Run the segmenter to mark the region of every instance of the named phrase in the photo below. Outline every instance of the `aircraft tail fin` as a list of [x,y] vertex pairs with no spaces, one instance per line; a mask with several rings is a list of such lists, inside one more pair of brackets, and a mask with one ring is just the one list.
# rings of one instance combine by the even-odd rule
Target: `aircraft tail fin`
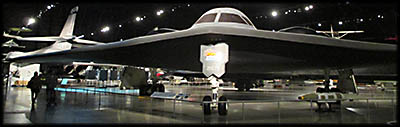
[[76,16],[76,15],[78,11],[78,6],[75,7],[71,10],[66,22],[60,34],[60,37],[71,37],[73,36],[73,32]]
[[337,88],[342,92],[347,93],[351,92],[354,93],[358,93],[357,85],[356,84],[354,75],[352,69],[344,69],[342,70],[338,70],[339,75],[338,79],[339,77]]

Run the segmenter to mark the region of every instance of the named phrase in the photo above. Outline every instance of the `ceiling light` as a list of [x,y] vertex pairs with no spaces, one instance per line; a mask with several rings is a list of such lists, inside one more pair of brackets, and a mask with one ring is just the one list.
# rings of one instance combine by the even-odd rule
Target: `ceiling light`
[[31,18],[28,20],[28,24],[26,25],[30,25],[36,22],[37,21],[33,18]]
[[308,11],[309,9],[309,7],[305,7],[305,10]]
[[277,12],[275,11],[274,11],[270,14],[275,17],[276,15],[277,17]]

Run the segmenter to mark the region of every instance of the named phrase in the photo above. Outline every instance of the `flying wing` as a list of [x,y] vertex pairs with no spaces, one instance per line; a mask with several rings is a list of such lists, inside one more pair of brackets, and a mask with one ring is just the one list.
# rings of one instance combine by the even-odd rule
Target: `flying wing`
[[230,59],[227,65],[227,71],[239,72],[244,71],[254,72],[281,70],[299,68],[332,67],[347,67],[392,62],[396,57],[396,46],[394,45],[348,40],[341,40],[317,36],[300,34],[254,30],[246,30],[223,26],[211,26],[155,35],[145,36],[119,42],[80,48],[59,52],[38,55],[34,55],[12,59],[12,61],[21,62],[43,62],[72,61],[106,63],[110,63],[150,67],[170,68],[184,70],[201,71],[201,64],[199,61],[200,45],[221,42],[227,43],[230,47]]
[[[179,70],[187,70],[201,72],[202,66],[200,59],[200,46],[209,44],[226,43],[229,47],[229,61],[226,65],[226,73],[259,73],[283,71],[311,69],[330,68],[335,69],[367,66],[380,64],[395,63],[396,53],[397,49],[395,45],[369,42],[340,39],[310,35],[282,32],[276,32],[255,29],[251,22],[243,20],[241,23],[225,22],[216,22],[220,20],[203,20],[202,17],[211,17],[205,15],[214,14],[206,12],[190,29],[139,37],[123,41],[104,44],[51,53],[33,55],[9,59],[10,61],[15,62],[45,63],[50,62],[91,62],[117,64],[147,67],[165,68]],[[209,23],[204,21],[214,21],[214,23]],[[220,17],[224,17],[222,12]],[[242,16],[242,19],[248,17]]]

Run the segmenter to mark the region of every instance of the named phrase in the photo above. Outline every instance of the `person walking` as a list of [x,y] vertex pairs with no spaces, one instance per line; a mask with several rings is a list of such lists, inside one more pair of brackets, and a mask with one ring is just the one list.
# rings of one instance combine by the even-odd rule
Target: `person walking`
[[27,87],[31,89],[31,96],[32,106],[34,110],[34,105],[38,96],[39,93],[42,86],[41,85],[41,80],[39,74],[38,76],[38,72],[34,72],[34,75],[28,83]]

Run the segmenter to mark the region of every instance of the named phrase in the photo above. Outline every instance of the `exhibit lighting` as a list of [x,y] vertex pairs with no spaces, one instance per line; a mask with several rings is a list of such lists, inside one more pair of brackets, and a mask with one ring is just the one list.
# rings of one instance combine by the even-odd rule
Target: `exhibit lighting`
[[104,33],[105,32],[109,31],[111,29],[107,26],[105,27],[100,31]]
[[140,18],[140,20],[143,20],[143,18]]
[[122,26],[123,25],[119,25],[120,29]]
[[313,5],[309,5],[309,9],[313,9]]
[[360,19],[361,22],[363,22],[363,19]]
[[305,7],[305,10],[308,11],[309,9],[309,7]]
[[49,6],[54,7],[56,6],[52,4]]
[[270,14],[275,17],[276,15],[277,17],[277,12],[275,11],[274,11]]
[[285,14],[288,14],[288,12],[285,12]]
[[338,22],[340,26],[341,25],[344,23],[341,21]]
[[94,34],[95,33],[91,33],[92,37]]
[[318,23],[318,26],[321,27],[323,25],[320,23]]
[[158,16],[162,14],[163,13],[165,12],[163,10],[159,10],[158,12],[157,10],[157,14]]
[[382,17],[380,16],[382,15],[378,15],[378,18]]
[[30,18],[28,21],[27,25],[30,25],[36,22],[37,21],[33,18]]
[[47,9],[51,9],[51,6],[47,6]]
[[140,17],[136,17],[136,21],[139,22],[141,18]]

